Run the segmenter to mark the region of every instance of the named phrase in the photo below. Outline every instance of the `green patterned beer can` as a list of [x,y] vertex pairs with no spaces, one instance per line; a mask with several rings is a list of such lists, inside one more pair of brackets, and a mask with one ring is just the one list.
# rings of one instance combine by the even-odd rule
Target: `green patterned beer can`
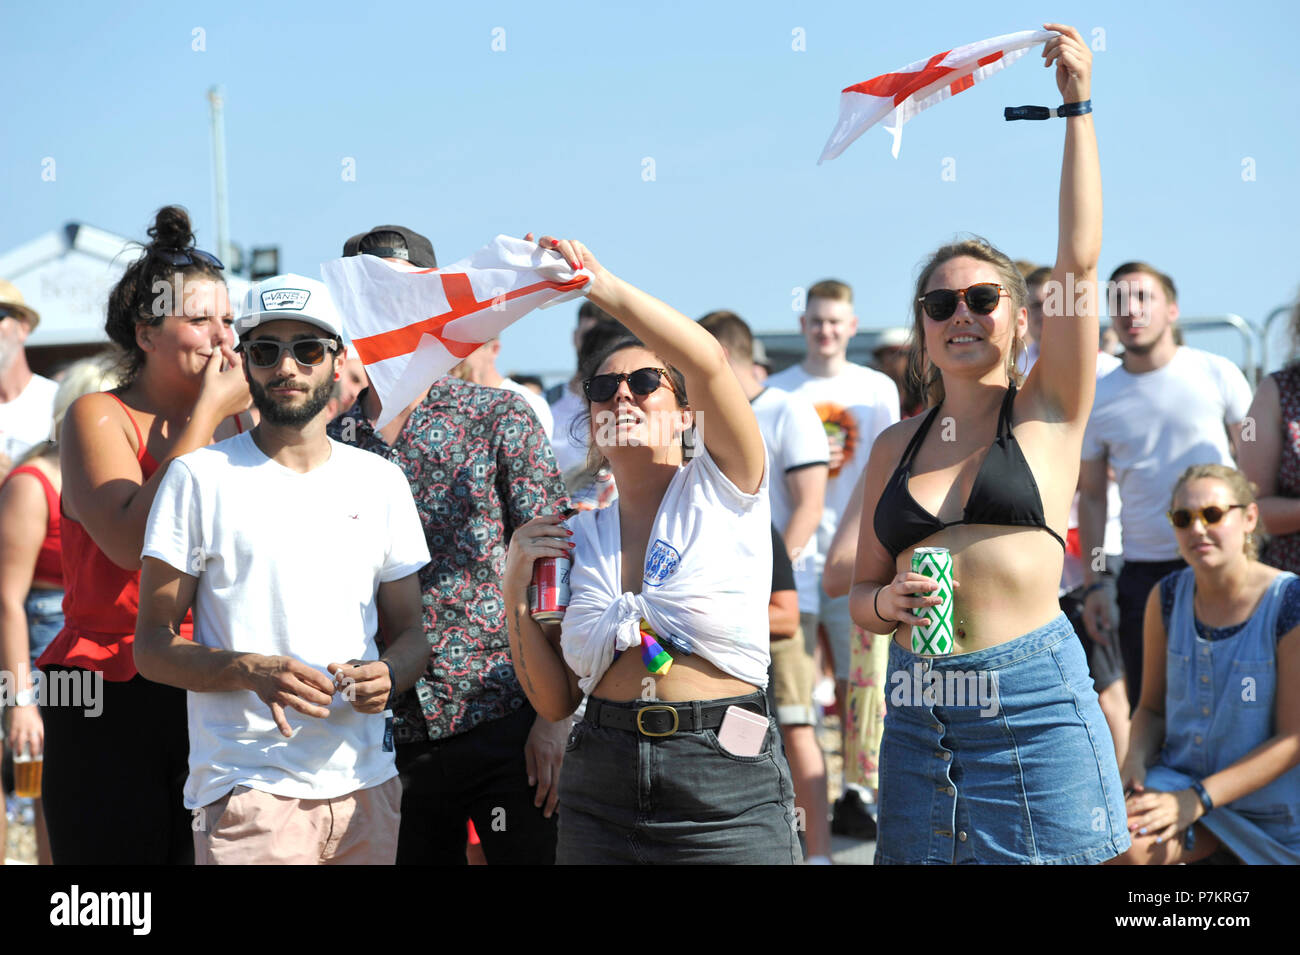
[[936,580],[940,586],[936,592],[926,592],[940,597],[942,601],[938,606],[917,608],[915,614],[929,616],[930,626],[913,625],[911,633],[911,648],[914,653],[925,655],[946,655],[951,653],[954,645],[952,621],[953,617],[952,559],[948,549],[937,547],[918,547],[913,552],[911,564],[912,571]]

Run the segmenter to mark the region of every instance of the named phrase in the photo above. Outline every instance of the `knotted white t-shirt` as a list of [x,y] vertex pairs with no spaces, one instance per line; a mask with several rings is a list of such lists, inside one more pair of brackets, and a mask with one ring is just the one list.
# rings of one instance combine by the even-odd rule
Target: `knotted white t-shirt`
[[772,540],[767,470],[756,494],[743,493],[725,476],[703,446],[698,444],[696,456],[678,471],[667,488],[655,518],[646,551],[641,593],[622,592],[620,505],[579,514],[570,521],[574,544],[570,602],[562,623],[561,646],[567,664],[578,675],[581,690],[588,694],[597,686],[618,652],[640,646],[640,619],[647,619],[663,648],[675,658],[695,652],[727,674],[765,689],[770,659],[768,617],[772,569]]

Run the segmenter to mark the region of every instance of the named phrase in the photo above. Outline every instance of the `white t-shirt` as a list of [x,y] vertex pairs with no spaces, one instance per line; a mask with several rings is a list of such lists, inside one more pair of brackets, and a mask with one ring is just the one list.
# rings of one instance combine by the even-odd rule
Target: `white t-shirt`
[[585,465],[587,458],[587,433],[582,429],[576,441],[571,433],[571,426],[576,418],[588,411],[585,396],[571,392],[566,383],[561,397],[550,406],[553,417],[552,447],[559,470],[563,474],[577,467]]
[[[376,659],[378,585],[408,576],[430,561],[425,538],[406,477],[397,466],[372,453],[330,440],[330,460],[302,475],[266,457],[248,434],[242,434],[172,460],[159,488],[147,524],[143,553],[198,578],[194,607],[194,642],[219,649],[295,657],[328,677],[327,664]],[[238,784],[291,798],[330,799],[380,784],[396,775],[394,753],[382,751],[385,716],[358,713],[340,693],[335,693],[325,720],[284,710],[297,735],[290,739],[279,734],[268,706],[252,691],[188,692],[189,774],[184,794],[187,809],[210,804]]]
[[11,401],[0,403],[0,452],[8,456],[14,464],[31,448],[51,438],[54,400],[59,385],[50,379],[34,374],[23,391]]
[[812,403],[821,420],[828,439],[841,441],[846,458],[839,470],[832,469],[828,481],[823,519],[818,531],[818,552],[807,561],[802,554],[795,567],[797,585],[801,594],[811,579],[814,590],[819,589],[824,562],[840,519],[868,459],[874,440],[884,429],[901,420],[897,385],[883,373],[849,362],[840,374],[833,377],[813,377],[797,364],[769,378],[767,384],[796,394]]
[[696,455],[674,475],[665,492],[652,525],[638,594],[622,591],[621,522],[619,506],[580,513],[569,522],[575,545],[571,578],[571,600],[562,622],[561,649],[584,694],[594,691],[618,650],[640,654],[639,621],[645,618],[658,636],[657,641],[674,659],[688,650],[735,677],[765,689],[770,660],[768,618],[772,571],[772,538],[767,473],[755,494],[744,493],[728,479],[701,444]]
[[1179,347],[1168,364],[1154,371],[1134,375],[1121,366],[1098,380],[1096,398],[1083,440],[1082,459],[1088,461],[1105,455],[1116,474],[1122,501],[1123,555],[1126,560],[1147,561],[1173,560],[1179,556],[1175,536],[1166,516],[1174,483],[1188,466],[1210,462],[1234,467],[1226,425],[1239,422],[1248,410],[1252,396],[1250,387],[1240,370],[1226,358],[1188,347]]
[[503,379],[498,387],[515,392],[523,396],[537,417],[548,439],[552,438],[554,423],[553,417],[550,407],[542,396],[531,389],[507,377]]
[[[828,442],[824,428],[815,408],[805,398],[768,386],[751,402],[767,449],[772,522],[782,537],[793,511],[793,504],[785,479],[789,473],[811,465],[826,464],[829,458]],[[818,613],[819,597],[815,580],[810,582],[808,575],[804,575],[803,585],[796,579],[801,613]],[[799,557],[814,560],[818,551],[815,532],[804,546]]]

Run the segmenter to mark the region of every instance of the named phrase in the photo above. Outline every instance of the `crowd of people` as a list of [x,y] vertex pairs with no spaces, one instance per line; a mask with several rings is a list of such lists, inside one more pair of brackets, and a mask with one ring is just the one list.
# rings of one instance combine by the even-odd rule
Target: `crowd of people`
[[[62,864],[830,863],[832,833],[876,840],[877,863],[1300,863],[1300,361],[1251,386],[1230,361],[1178,343],[1175,282],[1144,261],[1119,264],[1101,294],[1101,170],[1091,116],[1081,107],[1067,115],[1055,264],[1017,263],[982,238],[955,239],[925,259],[915,285],[909,334],[882,337],[871,369],[847,360],[858,325],[851,286],[832,278],[810,285],[799,324],[808,348],[801,363],[773,373],[747,322],[725,310],[693,320],[612,273],[583,242],[541,235],[536,244],[591,276],[574,330],[575,374],[550,390],[498,372],[499,341],[489,341],[394,414],[346,348],[348,322],[321,281],[292,273],[263,280],[231,304],[220,260],[198,248],[185,210],[165,206],[107,302],[105,326],[115,351],[61,370],[59,383],[31,373],[23,343],[41,319],[9,282],[0,285],[0,672],[6,677],[5,750],[45,764],[37,824],[41,861]],[[343,254],[376,256],[398,272],[437,268],[433,243],[409,226],[381,225],[346,239]],[[1076,30],[1052,24],[1044,55],[1066,104],[1089,102],[1092,58]],[[843,793],[831,804],[815,688],[829,676],[842,726]],[[563,618],[533,616],[530,591],[537,561],[571,561]],[[918,652],[910,638],[950,600],[952,653]],[[912,569],[917,547],[947,548],[953,591]],[[993,706],[944,691],[967,677],[993,686]],[[1107,297],[1118,358],[1103,346],[1099,307]],[[84,687],[77,706],[49,690]]]

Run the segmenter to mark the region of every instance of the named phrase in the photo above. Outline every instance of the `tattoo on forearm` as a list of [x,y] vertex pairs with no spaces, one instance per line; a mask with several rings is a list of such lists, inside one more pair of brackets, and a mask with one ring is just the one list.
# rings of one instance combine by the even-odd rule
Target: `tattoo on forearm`
[[513,610],[516,630],[518,634],[519,652],[519,657],[516,668],[517,672],[523,679],[526,684],[527,691],[533,695],[537,694],[527,670],[525,656],[525,637],[520,609],[517,605]]

